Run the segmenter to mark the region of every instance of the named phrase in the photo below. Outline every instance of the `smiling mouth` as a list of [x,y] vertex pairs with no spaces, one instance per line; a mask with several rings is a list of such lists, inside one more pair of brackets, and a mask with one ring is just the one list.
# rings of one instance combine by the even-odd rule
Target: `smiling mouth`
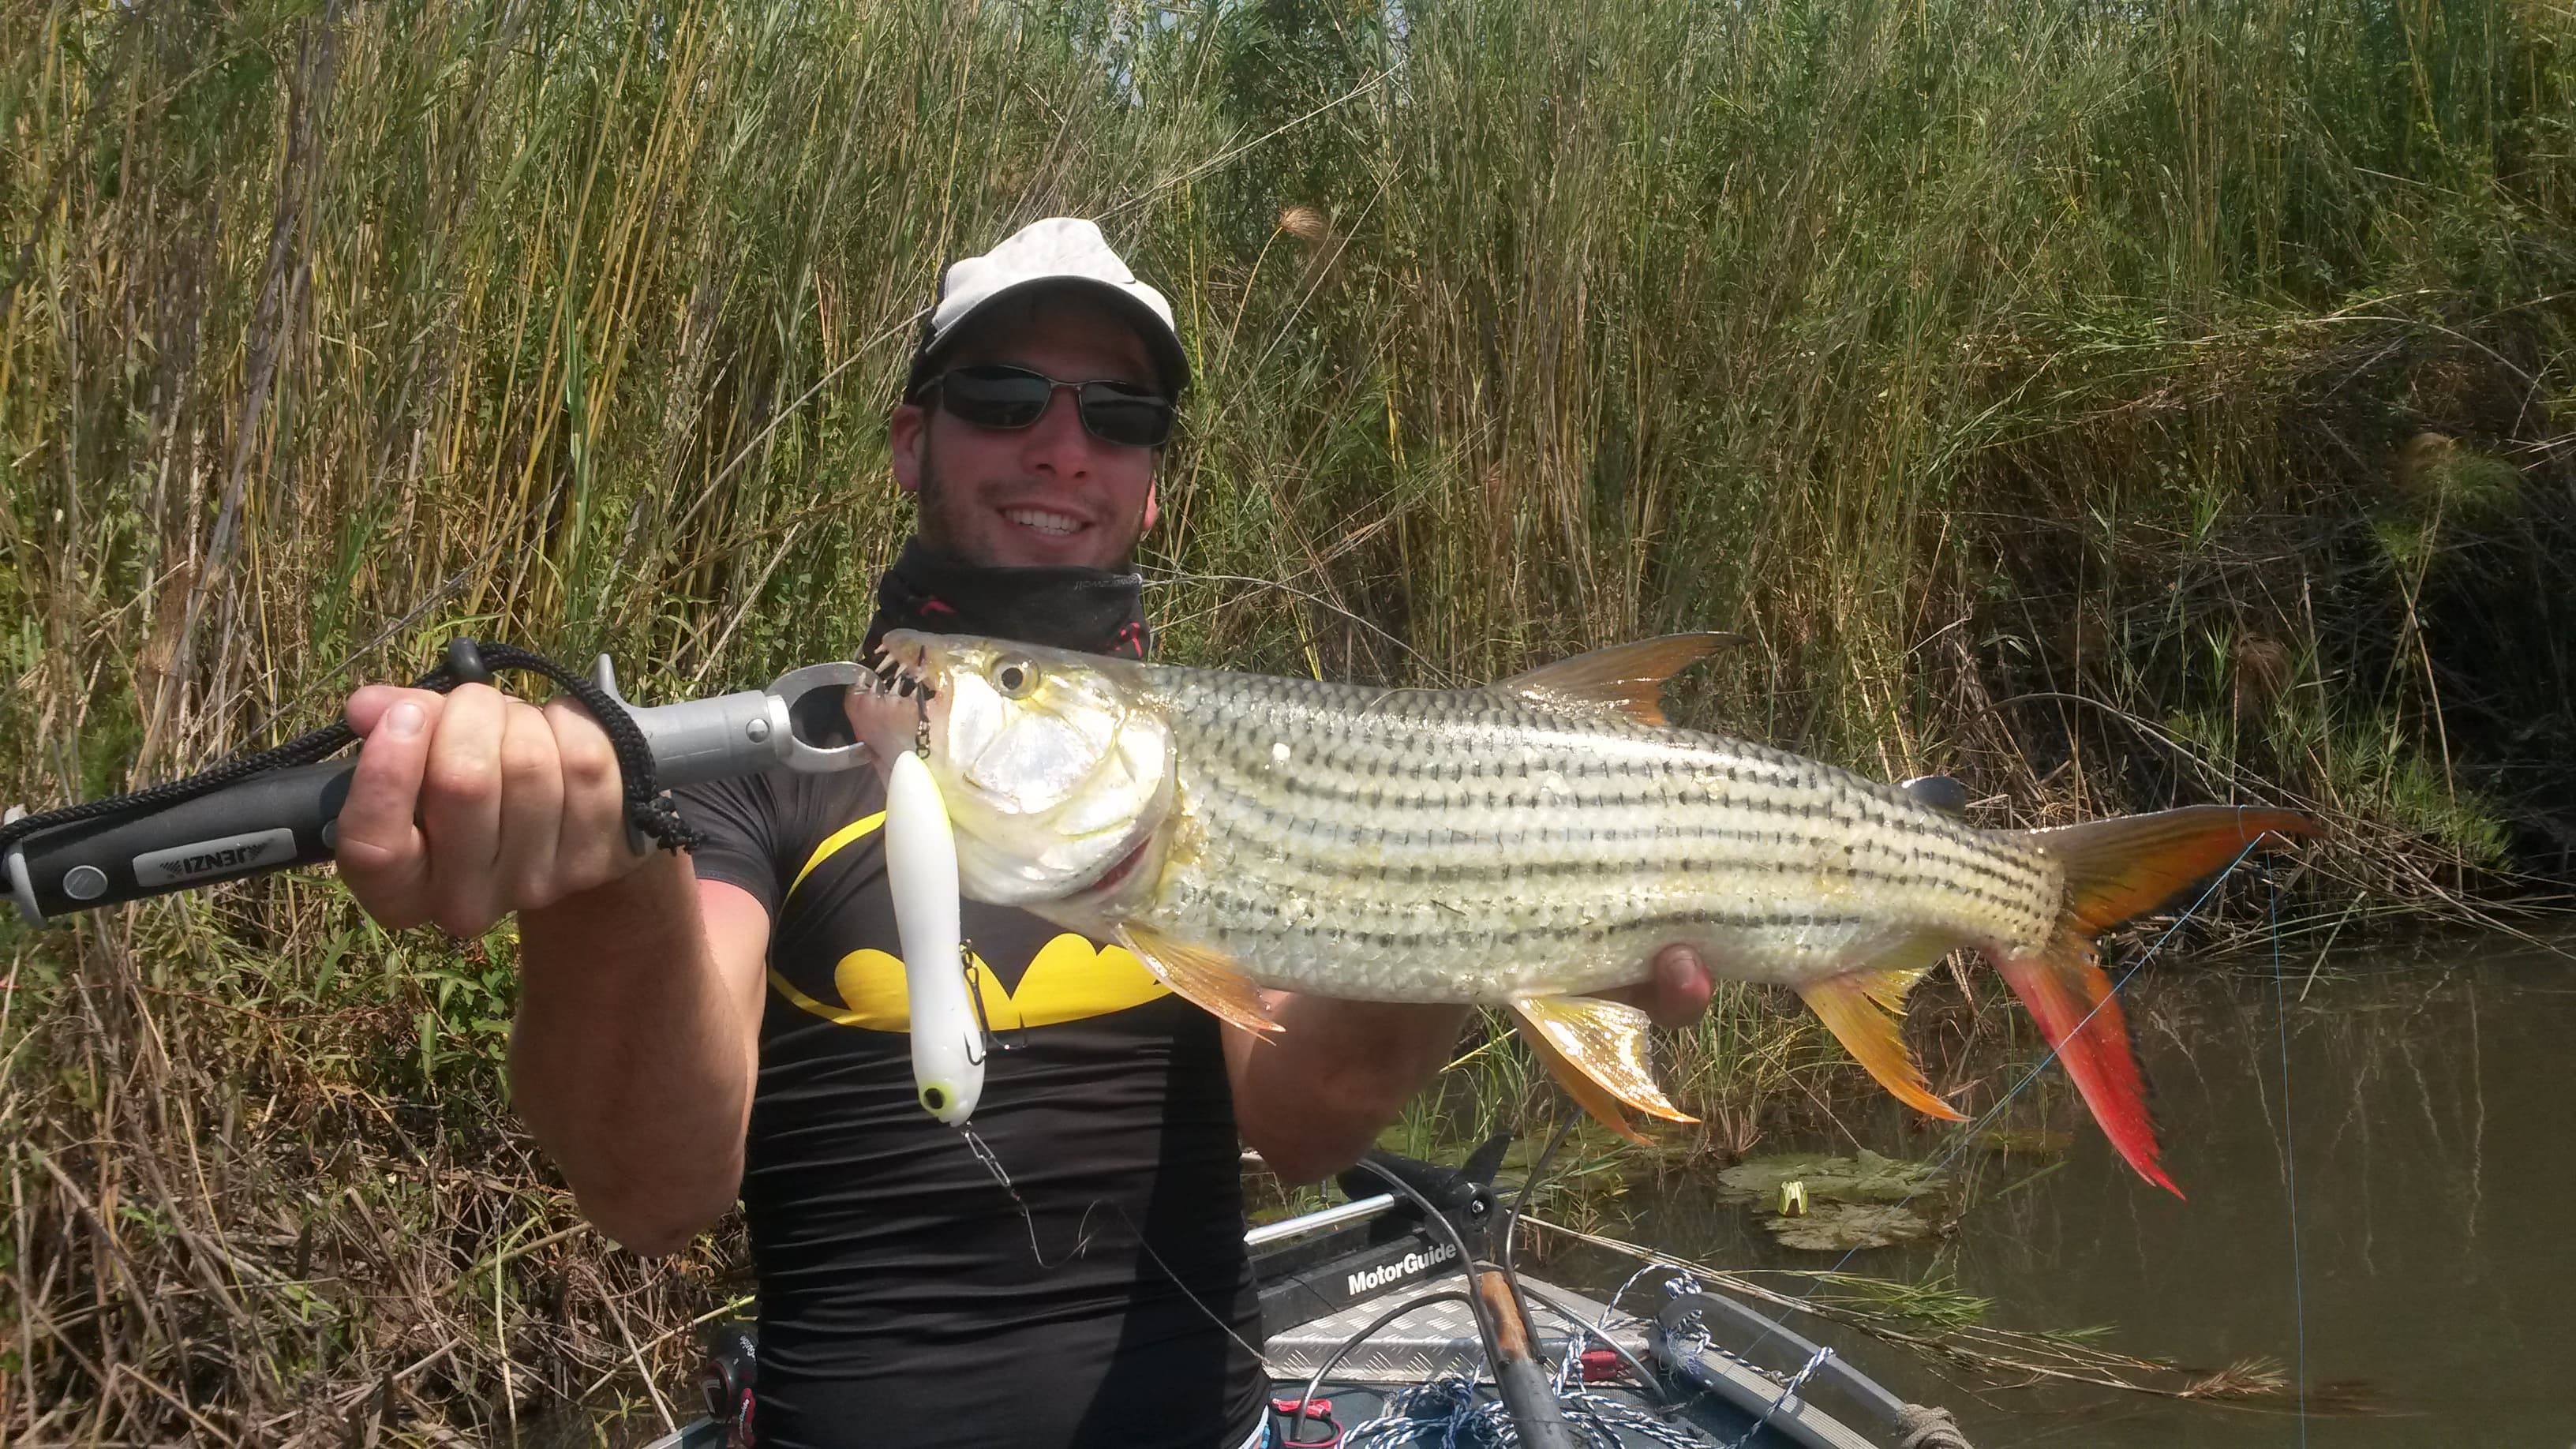
[[1068,538],[1086,530],[1090,526],[1079,518],[1050,509],[1028,506],[1017,506],[999,510],[1006,520],[1022,528],[1048,537]]

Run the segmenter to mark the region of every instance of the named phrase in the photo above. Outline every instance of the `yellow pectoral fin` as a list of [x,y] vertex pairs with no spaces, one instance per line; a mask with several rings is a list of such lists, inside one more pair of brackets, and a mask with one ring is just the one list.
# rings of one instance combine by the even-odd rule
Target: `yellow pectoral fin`
[[1923,1074],[1902,1039],[1900,1025],[1904,993],[1922,973],[1921,967],[1849,972],[1796,987],[1800,995],[1846,1049],[1884,1087],[1911,1107],[1942,1120],[1963,1121],[1966,1116],[1930,1092]]
[[1282,1029],[1266,1013],[1258,988],[1238,964],[1221,953],[1194,946],[1131,923],[1118,927],[1120,939],[1164,985],[1223,1021],[1260,1036]]
[[[1638,1008],[1596,997],[1548,996],[1517,1000],[1511,1004],[1528,1036],[1545,1044],[1540,1053],[1577,1101],[1608,1124],[1625,1130],[1625,1123],[1604,1115],[1593,1099],[1603,1091],[1637,1110],[1677,1122],[1693,1123],[1699,1120],[1679,1111],[1654,1080],[1647,1058],[1648,1015]],[[1567,1068],[1594,1086],[1591,1094],[1572,1085]]]

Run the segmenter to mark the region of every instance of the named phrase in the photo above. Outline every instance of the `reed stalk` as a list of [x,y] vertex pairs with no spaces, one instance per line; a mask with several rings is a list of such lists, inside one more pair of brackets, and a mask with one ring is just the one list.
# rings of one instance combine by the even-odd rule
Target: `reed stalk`
[[[1039,215],[1096,214],[1180,311],[1202,375],[1145,562],[1175,656],[1349,678],[1462,683],[1655,630],[1716,627],[1748,641],[1684,686],[1676,714],[1889,775],[1960,774],[1994,825],[2214,798],[2302,803],[2339,828],[2295,884],[2317,921],[2540,899],[2567,875],[2576,752],[2576,19],[2537,0],[2287,0],[1529,3],[965,6],[486,0],[224,6],[27,0],[0,10],[0,784],[34,807],[165,777],[327,718],[354,683],[414,674],[458,631],[619,660],[636,699],[744,685],[850,648],[907,518],[886,478],[883,420],[937,267]],[[497,1059],[513,943],[384,936],[323,878],[221,889],[35,934],[0,926],[1,1434],[12,1442],[380,1443],[538,1438],[682,1363],[686,1321],[740,1293],[733,1238],[654,1264],[604,1249],[510,1123]],[[1744,1134],[1799,1074],[1847,1069],[1749,992],[1689,1046],[1686,1095]]]

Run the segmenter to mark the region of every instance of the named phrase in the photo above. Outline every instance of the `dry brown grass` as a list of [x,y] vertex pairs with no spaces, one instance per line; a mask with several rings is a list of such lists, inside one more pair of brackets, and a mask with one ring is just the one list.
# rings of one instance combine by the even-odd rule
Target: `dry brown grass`
[[[1099,213],[1181,309],[1205,383],[1170,471],[1152,601],[1184,656],[1350,677],[1459,682],[1655,629],[1728,628],[1751,641],[1691,681],[1677,713],[1893,776],[1940,768],[1969,779],[1998,825],[2209,797],[2313,804],[2339,827],[2293,890],[2316,934],[2547,888],[2567,867],[2576,716],[2576,408],[2571,44],[2564,7],[2182,4],[2149,27],[2063,5],[1456,6],[1338,7],[575,5],[544,0],[224,7],[43,1],[0,9],[0,780],[37,807],[170,775],[325,719],[352,682],[411,674],[458,631],[619,661],[636,699],[739,686],[847,647],[904,520],[883,478],[882,416],[936,266],[1037,215]],[[374,934],[325,880],[166,902],[34,935],[3,927],[0,1433],[15,1442],[385,1442],[526,1435],[539,1408],[671,1382],[687,1319],[725,1298],[718,1244],[671,1268],[640,1264],[588,1238],[511,1125],[491,1046],[511,1007],[508,946]],[[1746,1001],[1690,1049],[1689,1077],[1730,1140],[1835,1057]]]

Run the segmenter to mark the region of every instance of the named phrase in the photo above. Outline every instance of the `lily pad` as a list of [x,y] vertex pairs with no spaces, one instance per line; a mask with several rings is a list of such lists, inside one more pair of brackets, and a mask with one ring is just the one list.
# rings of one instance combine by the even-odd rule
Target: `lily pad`
[[1939,1188],[1940,1176],[1930,1164],[1893,1159],[1863,1148],[1855,1158],[1819,1153],[1774,1154],[1748,1159],[1717,1174],[1728,1195],[1741,1200],[1777,1201],[1780,1184],[1789,1181],[1803,1182],[1809,1200],[1817,1204],[1901,1203]]
[[1935,1231],[1933,1223],[1911,1208],[1883,1203],[1832,1202],[1814,1205],[1808,1213],[1799,1217],[1765,1216],[1764,1225],[1785,1247],[1820,1252],[1838,1252],[1887,1246],[1928,1237]]

